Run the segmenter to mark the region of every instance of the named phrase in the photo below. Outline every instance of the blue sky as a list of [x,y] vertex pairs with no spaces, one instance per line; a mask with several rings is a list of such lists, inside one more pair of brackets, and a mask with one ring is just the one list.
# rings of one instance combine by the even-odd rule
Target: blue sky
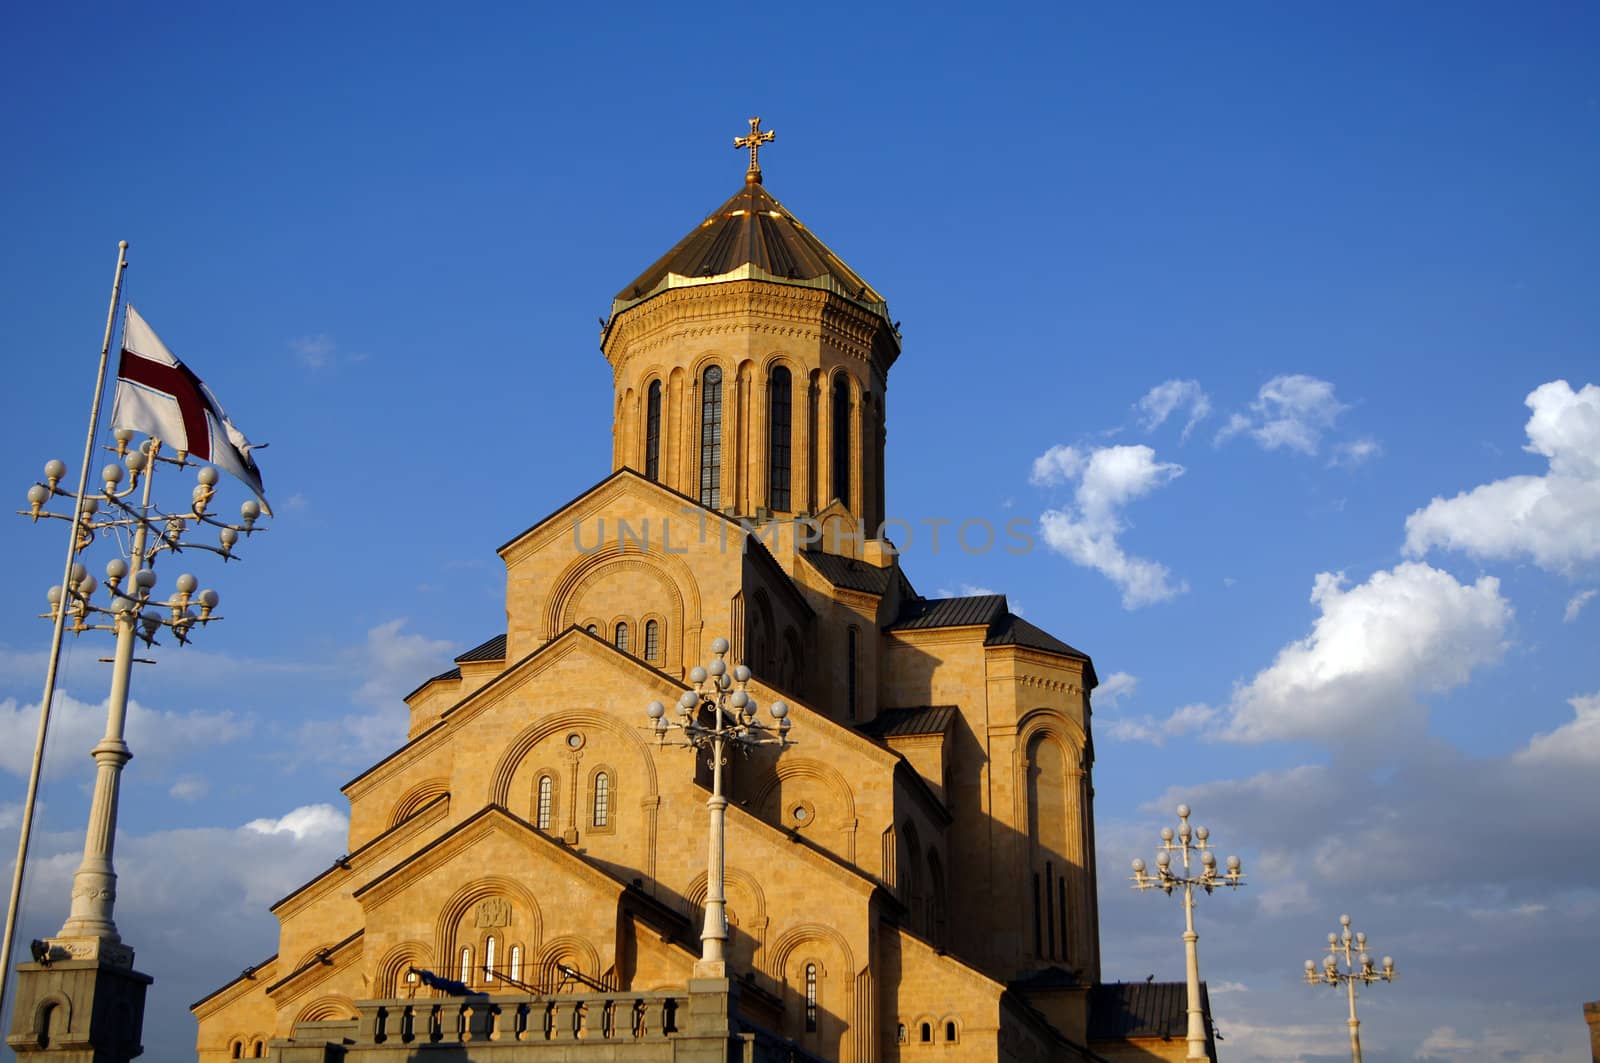
[[[229,620],[137,676],[119,851],[119,924],[156,980],[145,1043],[154,1059],[191,1050],[187,1004],[273,949],[269,903],[343,851],[341,783],[404,737],[400,695],[503,625],[497,546],[608,472],[610,385],[595,326],[616,291],[740,185],[743,161],[729,143],[758,112],[779,138],[763,155],[768,188],[885,295],[906,339],[889,388],[889,510],[909,522],[1028,519],[1037,549],[972,553],[914,536],[904,565],[924,594],[987,587],[1097,660],[1097,816],[1106,976],[1182,978],[1179,906],[1125,889],[1124,867],[1149,850],[1180,799],[1247,863],[1249,889],[1202,903],[1200,952],[1229,1060],[1342,1060],[1342,1010],[1297,974],[1344,910],[1399,962],[1403,980],[1362,997],[1368,1060],[1569,1059],[1581,1052],[1600,918],[1590,821],[1600,790],[1600,524],[1599,83],[1593,63],[1600,13],[1585,4],[1084,6],[687,8],[362,5],[252,9],[177,4],[16,11],[4,48],[0,295],[9,382],[0,471],[18,503],[47,457],[77,460],[118,239],[132,241],[128,295],[254,440],[278,518],[238,565],[203,567]],[[84,820],[106,649],[87,638],[70,649],[21,940],[58,927]],[[10,574],[0,612],[0,821],[13,839],[48,632],[38,613],[63,547],[56,528],[0,523]]]

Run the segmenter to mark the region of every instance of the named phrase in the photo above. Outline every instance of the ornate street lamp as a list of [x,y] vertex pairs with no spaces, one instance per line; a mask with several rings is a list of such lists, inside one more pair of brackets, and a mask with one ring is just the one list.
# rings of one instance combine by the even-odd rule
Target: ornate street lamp
[[[1349,1015],[1347,1022],[1349,1028],[1352,1063],[1361,1063],[1362,1057],[1359,1035],[1359,1021],[1356,1010],[1356,982],[1368,985],[1377,981],[1393,982],[1396,973],[1393,957],[1383,956],[1380,970],[1369,954],[1365,933],[1352,933],[1350,915],[1340,916],[1341,932],[1327,935],[1328,952],[1319,971],[1312,960],[1305,961],[1305,979],[1308,985],[1325,984],[1336,987],[1343,983],[1348,991]],[[1341,972],[1338,965],[1338,955],[1342,950],[1345,967]]]
[[[153,597],[159,555],[199,549],[232,560],[238,538],[264,530],[256,525],[262,509],[254,497],[242,503],[238,522],[219,519],[211,512],[219,476],[217,468],[201,463],[187,508],[163,511],[152,503],[152,488],[158,466],[195,467],[186,454],[166,455],[156,438],[130,449],[135,432],[118,428],[111,451],[121,460],[104,466],[101,489],[72,491],[60,486],[67,467],[56,459],[44,465],[45,479],[27,490],[29,509],[18,512],[33,519],[52,518],[72,522],[76,556],[99,540],[112,540],[120,549],[105,565],[105,595],[96,597],[100,584],[81,561],[70,566],[67,585],[48,589],[49,611],[41,615],[77,636],[85,631],[110,631],[116,635],[106,732],[91,752],[98,766],[82,862],[74,875],[70,913],[57,938],[44,944],[49,956],[56,948],[70,957],[131,965],[132,951],[123,946],[113,919],[116,877],[113,856],[121,771],[132,755],[123,737],[135,644],[156,645],[156,636],[166,630],[180,644],[187,644],[194,630],[215,621],[219,595],[212,589],[199,590],[196,577],[185,572],[174,580],[174,592],[164,602]],[[49,511],[46,507],[59,499],[73,508],[70,514]],[[214,544],[196,540],[201,533],[214,538]]]
[[[742,664],[730,668],[724,658],[729,649],[729,640],[719,637],[712,642],[713,658],[704,666],[696,666],[689,672],[692,687],[684,692],[677,703],[678,719],[669,721],[664,704],[653,700],[646,709],[660,745],[674,744],[708,752],[712,775],[712,793],[707,802],[710,818],[707,871],[707,893],[701,958],[694,967],[696,978],[726,978],[726,932],[724,876],[725,810],[728,802],[723,792],[723,768],[730,745],[746,753],[756,745],[788,745],[789,707],[782,701],[773,702],[769,710],[773,725],[758,720],[758,705],[746,688],[752,671]],[[682,739],[669,743],[667,737],[673,728],[680,730]]]
[[[1209,893],[1222,884],[1236,889],[1245,883],[1238,856],[1227,856],[1226,873],[1218,873],[1215,853],[1209,843],[1209,831],[1203,826],[1191,828],[1189,824],[1190,807],[1182,803],[1176,810],[1180,821],[1175,843],[1173,829],[1165,826],[1161,831],[1162,842],[1156,858],[1156,874],[1148,874],[1145,861],[1136,858],[1132,862],[1134,888],[1141,890],[1160,889],[1170,896],[1176,888],[1182,887],[1186,921],[1187,1015],[1187,1060],[1207,1059],[1207,1033],[1200,1003],[1197,946],[1198,936],[1194,927],[1195,886]],[[1181,853],[1182,873],[1172,869],[1172,855]],[[1191,852],[1201,866],[1197,873],[1191,866]]]

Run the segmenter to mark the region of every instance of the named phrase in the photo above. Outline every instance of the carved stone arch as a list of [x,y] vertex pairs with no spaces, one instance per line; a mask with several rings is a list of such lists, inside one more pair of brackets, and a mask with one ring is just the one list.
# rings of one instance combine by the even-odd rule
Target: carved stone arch
[[70,997],[59,991],[48,994],[35,1004],[33,1030],[39,1047],[50,1047],[52,1035],[59,1033],[63,1034],[71,1029],[72,1015],[72,1003]]
[[[770,925],[765,894],[758,878],[746,870],[729,866],[724,870],[724,895],[728,898],[730,930],[736,929],[750,939],[751,948],[748,956],[738,955],[740,951],[737,934],[729,949],[739,959],[758,969],[766,944],[766,934]],[[703,921],[703,913],[708,892],[707,874],[702,871],[690,883],[684,893],[686,912],[699,923]],[[738,903],[742,898],[738,893],[748,896],[752,903],[748,906]]]
[[311,1022],[359,1018],[359,1011],[354,1000],[342,994],[328,994],[312,1000],[298,1012],[294,1020],[295,1024]]
[[836,767],[823,761],[810,758],[799,758],[791,756],[778,759],[773,772],[757,795],[756,804],[758,808],[763,807],[778,791],[783,781],[793,778],[812,778],[824,783],[842,802],[845,814],[852,823],[858,815],[851,787],[845,776]]
[[509,808],[510,790],[517,770],[538,743],[556,732],[577,727],[586,727],[605,731],[624,740],[624,745],[634,750],[637,755],[645,785],[643,798],[653,798],[659,795],[654,759],[638,728],[626,726],[606,713],[580,709],[559,712],[543,717],[527,726],[507,744],[490,778],[489,803]]
[[561,631],[577,622],[574,605],[593,581],[618,570],[645,571],[661,580],[681,619],[677,624],[668,624],[669,646],[663,649],[669,660],[687,632],[698,629],[701,622],[702,606],[697,583],[688,567],[680,557],[651,550],[645,553],[633,545],[626,548],[613,536],[594,551],[577,558],[553,583],[545,608],[544,623],[546,640],[552,639]]
[[490,875],[475,880],[458,889],[441,909],[435,925],[435,955],[447,961],[456,956],[458,926],[471,908],[481,902],[495,897],[511,899],[518,911],[525,914],[527,924],[523,938],[535,948],[542,937],[542,913],[534,896],[521,881],[502,875]]
[[[396,998],[409,988],[422,989],[420,982],[408,983],[405,978],[411,967],[428,968],[433,967],[437,969],[437,961],[430,958],[427,945],[418,941],[407,941],[392,947],[379,961],[375,969],[374,984],[377,998]],[[443,969],[448,971],[448,964]]]
[[763,968],[767,973],[781,982],[788,962],[798,949],[808,944],[835,948],[846,972],[854,971],[853,954],[845,937],[836,928],[816,923],[809,923],[787,929],[769,947],[767,961]]
[[807,371],[805,365],[782,349],[774,349],[759,358],[761,379],[764,384],[769,380],[773,371],[780,367],[788,369],[791,375],[791,386],[804,381]]
[[1021,845],[1019,864],[1029,869],[1019,901],[1033,912],[1033,951],[1043,961],[1061,960],[1083,968],[1093,963],[1095,948],[1092,833],[1085,755],[1086,734],[1076,721],[1054,709],[1036,709],[1020,719],[1014,757],[1015,831]]
[[389,818],[388,826],[392,828],[407,820],[424,806],[441,796],[449,797],[449,779],[442,777],[426,779],[409,790],[395,803]]
[[561,977],[556,965],[564,962],[591,978],[598,979],[602,974],[599,954],[590,942],[578,935],[562,935],[548,941],[538,951],[538,965],[541,988],[552,993],[560,983]]

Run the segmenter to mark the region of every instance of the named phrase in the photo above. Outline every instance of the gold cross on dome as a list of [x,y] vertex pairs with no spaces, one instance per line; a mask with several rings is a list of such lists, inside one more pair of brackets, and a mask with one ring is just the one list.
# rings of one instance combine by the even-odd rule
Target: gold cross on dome
[[735,138],[734,143],[735,148],[748,148],[750,153],[749,169],[746,176],[748,181],[760,183],[761,175],[758,159],[760,144],[772,142],[775,138],[775,130],[759,130],[761,120],[758,116],[749,119],[750,131],[749,135]]

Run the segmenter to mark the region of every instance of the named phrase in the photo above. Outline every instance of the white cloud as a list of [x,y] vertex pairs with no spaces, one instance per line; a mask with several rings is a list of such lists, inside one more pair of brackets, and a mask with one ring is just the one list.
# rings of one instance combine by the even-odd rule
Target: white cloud
[[1582,610],[1597,594],[1597,589],[1585,589],[1574,595],[1567,603],[1563,619],[1564,623],[1572,623],[1576,621]]
[[[177,712],[148,709],[130,698],[125,726],[126,741],[143,765],[161,766],[183,757],[204,754],[219,745],[233,742],[249,734],[253,723],[230,712]],[[90,704],[58,691],[54,698],[45,765],[46,777],[54,777],[85,764],[90,750],[105,733],[106,701]],[[20,708],[14,698],[0,701],[0,769],[25,778],[29,771],[37,732],[39,711],[37,702]]]
[[[140,834],[119,830],[116,858],[118,885],[115,918],[124,940],[136,950],[136,968],[155,975],[162,991],[150,993],[145,1020],[145,1057],[153,1059],[193,1058],[195,1025],[187,1005],[239,975],[241,968],[260,961],[276,950],[279,926],[267,907],[327,868],[348,845],[348,821],[328,804],[290,810],[280,818],[234,827],[187,828]],[[29,885],[19,927],[19,941],[56,932],[67,913],[72,876],[81,858],[81,831],[38,835],[28,866]],[[0,845],[6,854],[15,852],[14,826]],[[265,831],[257,823],[278,826]]]
[[1130,673],[1118,671],[1103,678],[1093,692],[1093,700],[1104,707],[1115,707],[1124,697],[1131,697],[1137,692],[1138,678]]
[[1534,736],[1526,748],[1517,752],[1514,757],[1519,763],[1550,766],[1555,765],[1587,767],[1594,770],[1600,770],[1600,691],[1593,694],[1575,696],[1568,700],[1574,711],[1574,719],[1551,732]]
[[1156,386],[1144,395],[1134,406],[1145,429],[1152,431],[1160,426],[1176,411],[1186,409],[1189,413],[1180,437],[1186,441],[1196,425],[1211,413],[1211,401],[1197,381],[1172,379]]
[[1422,557],[1432,548],[1455,549],[1481,559],[1510,559],[1527,557],[1546,570],[1571,573],[1581,564],[1600,559],[1600,387],[1590,383],[1575,393],[1565,380],[1543,384],[1526,397],[1526,405],[1533,411],[1525,427],[1530,443],[1523,449],[1550,459],[1546,475],[1519,475],[1487,483],[1447,500],[1439,496],[1407,518],[1405,550],[1409,556]]
[[338,347],[328,334],[322,333],[289,340],[289,348],[300,363],[313,370],[324,368],[331,363]]
[[1266,450],[1288,449],[1307,455],[1315,455],[1319,449],[1323,433],[1330,429],[1338,417],[1347,407],[1336,399],[1334,385],[1327,381],[1301,374],[1275,376],[1260,388],[1257,398],[1251,404],[1251,415],[1233,414],[1228,423],[1214,438],[1218,444],[1239,433],[1247,433]]
[[1381,455],[1383,451],[1382,445],[1376,440],[1368,437],[1342,442],[1334,446],[1330,465],[1348,467],[1360,465]]
[[1222,736],[1233,740],[1308,739],[1340,744],[1420,725],[1423,713],[1419,698],[1465,684],[1474,668],[1499,659],[1513,611],[1493,577],[1464,586],[1447,573],[1422,563],[1406,562],[1347,590],[1343,574],[1319,573],[1310,600],[1322,610],[1309,635],[1282,648],[1272,664],[1233,692]]
[[193,775],[185,775],[179,777],[169,789],[168,793],[175,799],[187,802],[195,802],[207,796],[210,791],[210,784],[206,779]]
[[401,631],[409,621],[405,618],[397,618],[369,629],[364,644],[350,653],[351,663],[366,677],[354,694],[356,700],[376,706],[395,708],[406,693],[413,689],[425,678],[440,671],[454,655],[453,643]]
[[1138,741],[1161,746],[1168,738],[1181,737],[1198,732],[1208,727],[1218,716],[1217,710],[1202,703],[1193,703],[1181,707],[1170,714],[1165,720],[1157,721],[1154,717],[1147,715],[1141,717],[1116,720],[1111,724],[1110,733],[1113,738],[1124,741]]
[[1040,518],[1040,533],[1047,546],[1077,563],[1103,573],[1121,589],[1124,608],[1131,609],[1171,598],[1187,590],[1187,584],[1174,581],[1164,564],[1128,555],[1116,540],[1126,527],[1120,516],[1120,508],[1168,483],[1185,472],[1179,464],[1157,462],[1150,447],[1121,445],[1085,450],[1059,444],[1034,460],[1031,482],[1042,487],[1076,483],[1074,506],[1044,511]]

